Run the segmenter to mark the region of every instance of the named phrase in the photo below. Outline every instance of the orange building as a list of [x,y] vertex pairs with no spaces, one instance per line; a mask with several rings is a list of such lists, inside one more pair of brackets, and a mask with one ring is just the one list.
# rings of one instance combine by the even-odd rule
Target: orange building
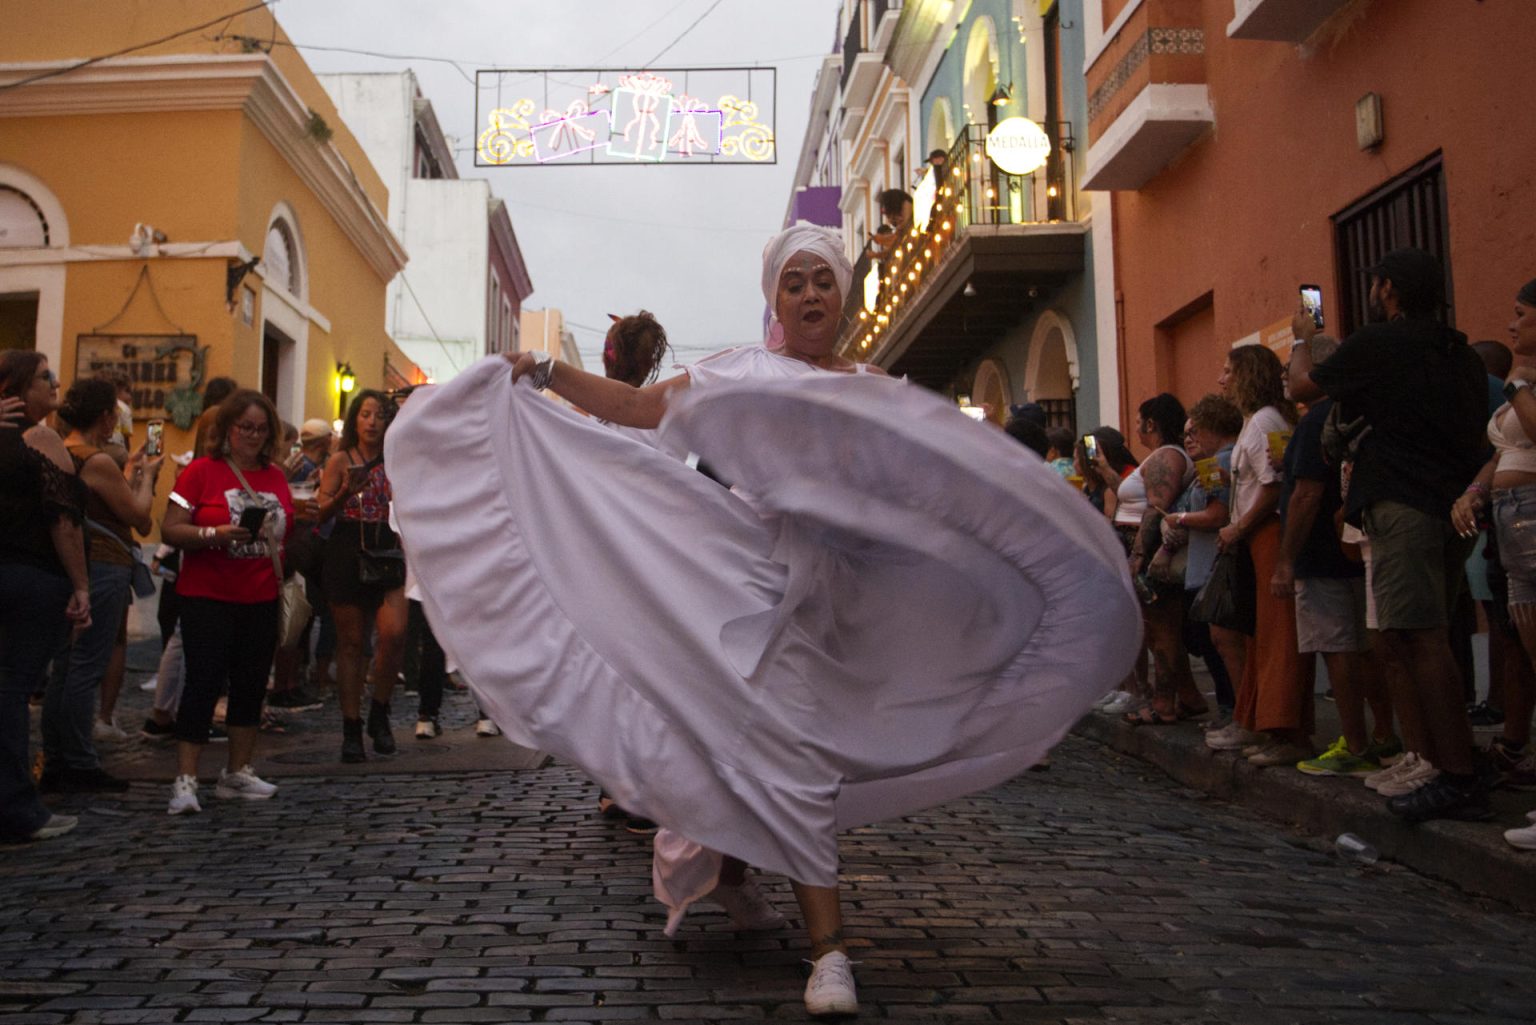
[[[407,258],[386,222],[388,191],[313,74],[265,8],[229,19],[230,4],[208,0],[10,0],[0,41],[0,345],[34,347],[47,355],[65,384],[97,365],[122,364],[135,379],[135,419],[165,418],[167,450],[178,453],[191,443],[184,429],[198,410],[200,381],[223,374],[270,394],[287,421],[336,416],[344,368],[364,387],[407,383],[420,375],[385,333],[385,289]],[[166,41],[107,60],[90,59],[164,36]]]
[[1094,247],[1115,257],[1099,264],[1100,337],[1117,337],[1118,367],[1101,369],[1106,413],[1117,408],[1127,424],[1140,400],[1167,389],[1188,403],[1213,390],[1225,351],[1241,341],[1288,345],[1299,285],[1313,282],[1323,289],[1326,330],[1342,337],[1364,322],[1366,281],[1360,271],[1391,247],[1414,244],[1439,254],[1446,264],[1451,323],[1471,337],[1504,339],[1514,291],[1536,273],[1532,242],[1536,235],[1536,134],[1526,130],[1536,79],[1528,45],[1536,33],[1536,2],[1447,3],[1440,0],[1091,0],[1087,17],[1089,136],[1084,188],[1109,191],[1109,203],[1095,204]]

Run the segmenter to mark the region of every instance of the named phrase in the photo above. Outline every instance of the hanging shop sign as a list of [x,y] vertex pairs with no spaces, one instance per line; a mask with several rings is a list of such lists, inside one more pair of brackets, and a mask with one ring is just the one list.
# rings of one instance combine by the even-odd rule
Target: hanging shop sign
[[202,410],[201,386],[204,378],[207,347],[198,347],[196,335],[81,334],[77,338],[76,380],[103,370],[121,370],[132,380],[132,407],[135,420],[170,419],[181,429],[188,429]]
[[586,69],[481,70],[476,73],[477,166],[615,165],[644,163],[701,164],[776,164],[775,133],[776,69],[758,67],[661,70]]
[[1040,125],[1024,117],[1010,117],[997,124],[987,136],[985,147],[988,158],[1000,169],[1007,173],[1020,175],[1032,173],[1046,164],[1051,151],[1050,139]]

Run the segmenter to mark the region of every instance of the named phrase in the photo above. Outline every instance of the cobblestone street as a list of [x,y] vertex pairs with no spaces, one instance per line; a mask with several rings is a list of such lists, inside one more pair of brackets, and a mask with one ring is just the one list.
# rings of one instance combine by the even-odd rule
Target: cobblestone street
[[[202,816],[167,819],[163,784],[137,783],[125,798],[73,797],[60,806],[84,817],[74,834],[0,854],[0,1021],[13,1022],[323,1021],[402,1022],[803,1019],[800,933],[733,934],[719,910],[704,905],[669,942],[650,892],[648,845],[595,815],[595,787],[561,765],[514,773],[408,774],[287,780],[271,802],[206,802]],[[1053,769],[912,819],[852,832],[844,843],[845,903],[858,957],[862,1019],[907,1021],[1317,1023],[1529,1022],[1536,1005],[1536,922],[1397,868],[1356,869],[1304,839],[1177,786],[1153,770],[1077,738],[1059,748]],[[767,890],[787,913],[794,905],[786,882],[768,877]]]

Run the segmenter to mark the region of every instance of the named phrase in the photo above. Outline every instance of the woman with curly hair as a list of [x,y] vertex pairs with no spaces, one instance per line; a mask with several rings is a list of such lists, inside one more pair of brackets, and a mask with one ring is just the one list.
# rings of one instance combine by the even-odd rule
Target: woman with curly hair
[[[1285,396],[1282,365],[1274,353],[1261,345],[1234,347],[1225,361],[1218,385],[1243,415],[1243,425],[1234,446],[1231,463],[1232,493],[1229,524],[1218,532],[1218,548],[1251,561],[1252,573],[1243,575],[1246,581],[1270,581],[1278,560],[1281,528],[1278,513],[1282,476],[1270,460],[1269,434],[1290,431],[1297,420],[1295,406]],[[1254,610],[1254,631],[1246,646],[1232,725],[1207,735],[1207,744],[1217,750],[1241,750],[1252,764],[1262,766],[1293,765],[1316,754],[1311,743],[1313,706],[1297,649],[1294,598],[1273,596],[1268,587],[1255,586],[1239,599]]]

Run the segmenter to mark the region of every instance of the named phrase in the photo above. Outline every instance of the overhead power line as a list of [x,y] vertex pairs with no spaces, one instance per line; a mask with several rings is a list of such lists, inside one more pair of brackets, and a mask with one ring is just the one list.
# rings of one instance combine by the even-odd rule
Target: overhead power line
[[723,0],[715,0],[708,8],[664,48],[653,57],[645,63],[644,67],[653,67],[658,60],[675,46],[684,38],[717,8]]
[[240,15],[267,8],[268,3],[261,2],[219,16],[210,20],[153,40],[143,42],[109,53],[85,59],[64,67],[52,69],[13,82],[0,85],[0,92],[7,91],[50,78],[60,76],[103,61],[155,46],[210,27],[221,22],[227,22]]

